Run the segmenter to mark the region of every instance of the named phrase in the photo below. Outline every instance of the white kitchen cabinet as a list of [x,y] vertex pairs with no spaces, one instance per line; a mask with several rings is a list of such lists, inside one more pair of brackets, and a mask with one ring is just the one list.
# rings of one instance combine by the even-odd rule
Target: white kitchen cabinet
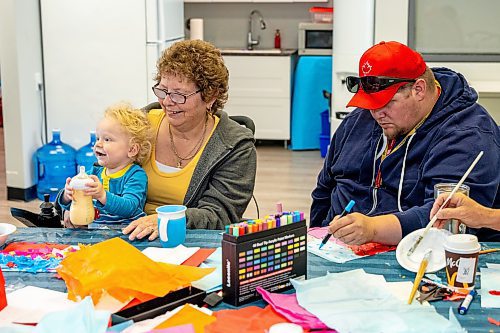
[[315,3],[328,2],[328,0],[184,0],[185,3]]
[[296,57],[292,55],[267,56],[253,55],[249,56],[241,55],[224,55],[225,63],[229,71],[229,98],[224,110],[230,115],[244,115],[249,117],[254,121],[256,129],[255,138],[269,140],[290,140],[291,93],[293,73]]

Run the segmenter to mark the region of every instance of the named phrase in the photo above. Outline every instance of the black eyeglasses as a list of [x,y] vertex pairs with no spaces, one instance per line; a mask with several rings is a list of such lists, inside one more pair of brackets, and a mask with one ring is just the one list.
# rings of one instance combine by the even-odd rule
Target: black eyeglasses
[[200,89],[192,93],[185,95],[180,93],[174,92],[168,92],[168,91],[164,89],[158,88],[158,84],[154,86],[153,85],[152,89],[154,93],[158,98],[163,99],[164,99],[169,95],[171,100],[175,103],[178,104],[185,104],[188,97],[189,97],[196,94],[202,90]]
[[416,79],[393,78],[389,77],[367,76],[363,77],[347,76],[346,79],[346,85],[349,92],[353,93],[357,93],[361,86],[365,93],[375,93],[385,89],[397,83],[404,82],[416,82]]

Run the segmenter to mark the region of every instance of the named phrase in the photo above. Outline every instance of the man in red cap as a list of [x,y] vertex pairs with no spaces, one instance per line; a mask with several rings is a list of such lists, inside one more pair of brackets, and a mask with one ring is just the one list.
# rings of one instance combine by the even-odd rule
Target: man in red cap
[[[429,69],[420,54],[399,42],[382,42],[367,50],[362,56],[359,63],[359,77],[346,77],[347,90],[355,94],[347,105],[358,107],[347,116],[333,136],[323,168],[318,177],[317,186],[312,193],[311,226],[329,226],[329,232],[347,244],[361,244],[369,242],[396,244],[406,235],[427,225],[433,201],[433,188],[436,183],[457,183],[480,151],[485,151],[483,156],[465,182],[470,188],[470,196],[483,205],[496,208],[500,205],[498,191],[500,180],[500,130],[486,110],[477,103],[477,94],[468,84],[462,75],[446,68]],[[468,230],[483,240],[500,240],[500,232],[482,228]],[[356,202],[352,213],[337,219],[350,199]]]

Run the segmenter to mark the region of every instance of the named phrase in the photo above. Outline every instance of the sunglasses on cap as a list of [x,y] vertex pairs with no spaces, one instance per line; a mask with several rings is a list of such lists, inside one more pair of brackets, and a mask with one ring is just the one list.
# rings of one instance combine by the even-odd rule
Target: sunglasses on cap
[[385,89],[397,83],[404,82],[416,82],[416,79],[393,78],[389,77],[369,76],[359,77],[351,76],[347,76],[346,79],[346,85],[349,92],[353,93],[357,93],[361,86],[364,92],[369,93],[375,93]]

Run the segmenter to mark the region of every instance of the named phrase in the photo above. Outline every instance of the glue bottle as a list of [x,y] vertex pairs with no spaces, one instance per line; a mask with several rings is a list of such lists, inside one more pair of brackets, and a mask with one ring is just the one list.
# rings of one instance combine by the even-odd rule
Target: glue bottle
[[281,49],[281,38],[280,31],[278,28],[275,33],[274,42],[274,47],[277,49]]
[[73,188],[73,200],[70,209],[70,219],[73,225],[88,225],[94,221],[95,213],[92,198],[91,196],[85,194],[84,191],[86,189],[86,185],[91,179],[85,172],[85,167],[80,165],[80,170],[79,174],[72,178],[69,185]]

